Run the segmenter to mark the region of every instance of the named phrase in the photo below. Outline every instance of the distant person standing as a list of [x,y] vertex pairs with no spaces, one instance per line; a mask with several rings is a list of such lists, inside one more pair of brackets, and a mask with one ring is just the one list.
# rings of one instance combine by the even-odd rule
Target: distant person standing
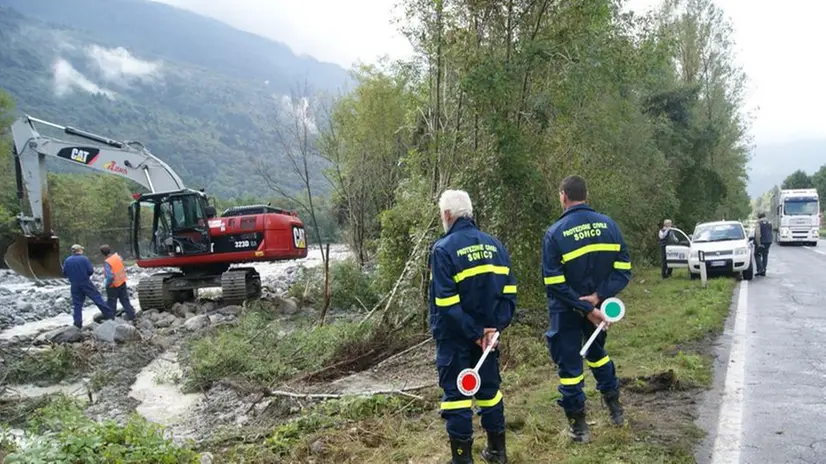
[[663,279],[671,277],[673,269],[668,267],[666,249],[668,236],[672,227],[672,222],[670,219],[666,219],[663,223],[663,225],[658,234],[661,251],[661,274]]
[[74,244],[71,248],[71,255],[64,261],[63,268],[63,275],[69,279],[73,310],[74,326],[81,329],[83,324],[82,310],[86,297],[90,298],[97,306],[103,314],[105,319],[114,319],[115,315],[113,310],[109,308],[103,300],[101,295],[89,278],[94,272],[93,266],[89,258],[84,255],[84,248],[78,244]]
[[101,245],[100,250],[105,259],[104,267],[105,277],[105,286],[107,294],[107,304],[112,311],[116,313],[118,299],[126,312],[126,320],[135,320],[135,312],[130,301],[127,286],[127,277],[124,262],[118,253],[113,253],[109,245]]
[[765,213],[762,212],[758,214],[758,221],[755,227],[755,257],[757,269],[756,275],[765,277],[768,259],[769,249],[773,241],[773,235],[772,226],[766,217]]

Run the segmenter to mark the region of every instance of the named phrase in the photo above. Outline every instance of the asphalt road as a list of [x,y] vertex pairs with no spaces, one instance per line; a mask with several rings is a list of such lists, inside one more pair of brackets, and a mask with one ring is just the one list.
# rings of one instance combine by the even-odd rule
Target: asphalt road
[[779,247],[776,243],[771,247],[767,276],[742,283],[735,297],[725,334],[718,343],[714,387],[707,395],[702,405],[698,425],[710,433],[695,455],[699,463],[826,463],[826,241],[821,240],[818,247]]

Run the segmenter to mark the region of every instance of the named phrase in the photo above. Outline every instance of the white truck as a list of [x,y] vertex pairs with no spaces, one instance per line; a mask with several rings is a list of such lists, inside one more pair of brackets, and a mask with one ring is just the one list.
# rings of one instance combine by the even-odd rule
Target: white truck
[[769,214],[773,228],[775,241],[781,246],[789,243],[806,244],[810,246],[817,246],[821,221],[820,207],[818,194],[816,189],[787,189],[785,190],[776,190],[772,198],[772,208]]

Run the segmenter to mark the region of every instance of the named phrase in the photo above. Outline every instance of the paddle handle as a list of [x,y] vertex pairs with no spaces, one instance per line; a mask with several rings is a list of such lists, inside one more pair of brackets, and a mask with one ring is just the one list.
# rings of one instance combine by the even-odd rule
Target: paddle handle
[[599,334],[601,330],[603,330],[607,322],[603,321],[600,323],[582,348],[579,354],[584,357],[588,350]]
[[485,360],[488,355],[492,350],[498,340],[499,336],[499,332],[497,330],[494,334],[490,343],[483,353],[479,360],[473,370],[477,372]]

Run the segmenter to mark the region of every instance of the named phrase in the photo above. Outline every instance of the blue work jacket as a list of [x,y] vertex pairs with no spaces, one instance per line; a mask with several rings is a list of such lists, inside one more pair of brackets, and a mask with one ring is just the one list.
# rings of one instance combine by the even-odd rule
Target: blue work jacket
[[437,340],[475,341],[482,337],[485,328],[495,328],[500,332],[509,325],[515,312],[517,287],[508,252],[499,240],[481,231],[471,218],[458,218],[446,234],[434,244],[430,258],[431,275],[430,290],[430,321],[433,337]]
[[550,313],[575,310],[585,313],[589,312],[595,307],[588,302],[579,300],[580,297],[597,293],[600,302],[616,295],[627,286],[631,277],[631,264],[628,250],[619,228],[613,220],[607,216],[596,212],[586,204],[578,204],[567,209],[553,225],[549,227],[543,239],[542,254],[543,277],[546,290],[548,309]]
[[63,275],[68,278],[72,286],[81,286],[90,283],[90,277],[94,272],[93,266],[89,258],[83,255],[72,255],[67,257],[63,265]]

